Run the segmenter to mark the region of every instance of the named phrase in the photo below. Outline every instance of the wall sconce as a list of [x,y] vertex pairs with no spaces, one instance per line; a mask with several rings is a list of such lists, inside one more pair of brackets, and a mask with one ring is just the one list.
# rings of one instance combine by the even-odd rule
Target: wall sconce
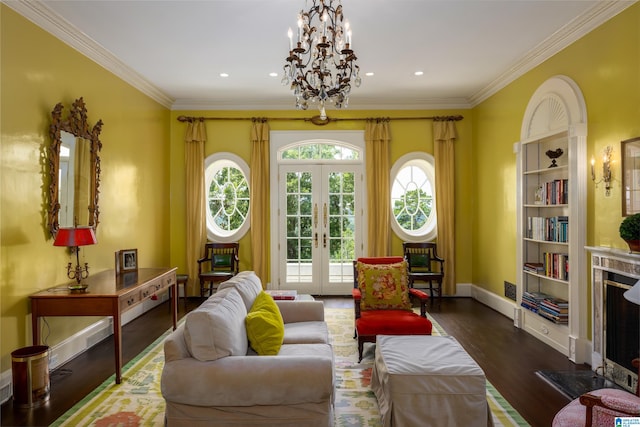
[[603,154],[602,163],[602,179],[596,181],[595,166],[595,159],[596,158],[592,157],[591,162],[591,176],[596,185],[604,181],[605,187],[605,196],[610,196],[611,183],[612,179],[611,166],[611,160],[612,156],[613,148],[612,146],[607,146],[604,150]]
[[67,268],[67,274],[70,279],[75,279],[78,284],[71,284],[68,286],[70,290],[85,290],[88,285],[80,283],[89,276],[89,272],[88,263],[84,263],[84,267],[80,267],[79,256],[79,246],[92,245],[97,243],[95,233],[92,227],[75,227],[73,228],[59,228],[54,241],[54,246],[61,246],[70,247],[72,254],[75,249],[76,257],[76,267],[72,271],[72,264],[70,261]]

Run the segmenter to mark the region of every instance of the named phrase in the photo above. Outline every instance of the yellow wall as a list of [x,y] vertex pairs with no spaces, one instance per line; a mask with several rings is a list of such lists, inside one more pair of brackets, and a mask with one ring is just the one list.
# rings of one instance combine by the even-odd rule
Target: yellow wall
[[[84,97],[90,122],[104,121],[102,135],[102,171],[100,187],[100,223],[97,230],[98,245],[82,248],[81,255],[89,264],[92,273],[113,268],[115,250],[137,247],[140,267],[169,266],[168,254],[170,209],[169,188],[169,111],[87,58],[3,5],[0,5],[1,69],[0,155],[1,159],[0,186],[1,327],[0,372],[10,367],[10,352],[31,342],[29,295],[39,290],[66,283],[66,265],[71,259],[64,248],[53,247],[45,222],[47,206],[42,205],[47,188],[46,164],[42,156],[50,142],[48,131],[52,110],[56,103],[62,102],[67,112],[75,98]],[[50,334],[46,343],[54,345],[97,319],[49,318]]]
[[[311,112],[284,111],[169,111],[8,8],[0,4],[1,99],[0,126],[2,168],[0,174],[1,327],[0,372],[8,369],[10,351],[29,344],[29,294],[67,281],[65,267],[70,258],[62,248],[54,248],[46,230],[44,218],[45,166],[41,156],[49,142],[48,129],[52,106],[61,101],[67,106],[80,95],[86,100],[90,121],[104,120],[100,203],[101,213],[97,236],[99,244],[82,250],[94,273],[112,267],[116,249],[138,247],[140,266],[175,266],[185,272],[184,123],[176,121],[178,115],[229,116],[309,117]],[[528,100],[539,85],[553,75],[564,74],[575,80],[585,95],[588,113],[588,158],[610,144],[615,147],[614,186],[611,198],[605,198],[602,190],[589,186],[587,244],[626,247],[616,232],[621,219],[619,141],[640,135],[640,4],[637,4],[520,78],[472,110],[438,111],[330,111],[332,117],[358,117],[461,114],[466,118],[457,124],[460,137],[456,144],[456,271],[458,283],[472,283],[502,296],[504,280],[516,281],[515,166],[513,143],[519,140],[521,123]],[[205,152],[230,151],[250,162],[249,122],[207,121],[208,141]],[[431,122],[392,121],[391,162],[410,151],[432,152]],[[47,344],[54,345],[89,323],[91,319],[50,318],[51,334]],[[272,121],[272,130],[329,129],[363,129],[363,122],[338,122],[319,128],[301,121]],[[249,238],[241,240],[242,269],[251,268]],[[393,236],[392,253],[401,253],[401,240]]]
[[[472,232],[472,220],[473,198],[471,192],[472,176],[471,118],[469,110],[437,110],[381,111],[331,110],[328,116],[336,118],[345,117],[356,118],[379,117],[419,117],[439,115],[454,115],[459,114],[465,116],[464,120],[457,122],[459,138],[456,144],[456,203],[460,213],[456,217],[456,227],[460,236],[457,246],[457,256],[459,261],[456,267],[458,283],[469,283],[471,279],[471,246],[467,243]],[[171,158],[173,163],[171,179],[172,206],[171,239],[171,262],[178,267],[179,271],[186,271],[185,246],[185,202],[184,187],[185,183],[184,164],[184,134],[187,124],[178,121],[177,117],[182,116],[230,118],[249,117],[269,117],[273,118],[294,117],[309,117],[317,113],[294,111],[173,111],[171,119],[172,123],[171,140]],[[250,164],[250,121],[233,121],[215,120],[206,122],[208,140],[205,149],[205,156],[215,152],[224,151],[236,154]],[[417,151],[423,151],[433,154],[432,122],[425,120],[391,120],[390,126],[392,139],[390,156],[391,164],[406,153]],[[273,120],[269,122],[270,130],[364,130],[364,121],[339,121],[320,127],[304,121]],[[241,270],[251,268],[251,244],[248,233],[240,242]],[[392,233],[392,255],[402,255],[402,241]],[[190,289],[190,294],[197,294],[198,290]]]
[[473,224],[476,231],[473,241],[473,280],[475,284],[499,295],[503,295],[503,280],[515,282],[516,274],[516,156],[513,152],[513,143],[520,139],[521,124],[528,101],[539,85],[552,76],[562,74],[572,78],[581,89],[587,106],[588,128],[588,157],[600,158],[604,146],[614,146],[613,187],[610,197],[606,198],[602,186],[596,189],[590,180],[588,185],[587,244],[591,246],[608,246],[625,249],[627,245],[619,238],[618,229],[621,220],[620,141],[640,135],[640,4],[636,4],[523,76],[474,109],[473,129],[474,161],[475,175],[473,193],[478,196]]

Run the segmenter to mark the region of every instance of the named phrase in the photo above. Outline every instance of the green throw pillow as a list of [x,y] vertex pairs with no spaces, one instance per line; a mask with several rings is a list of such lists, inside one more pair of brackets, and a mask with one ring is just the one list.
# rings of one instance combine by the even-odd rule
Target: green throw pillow
[[284,337],[284,323],[279,309],[272,297],[262,290],[255,300],[245,320],[245,323],[250,346],[260,355],[277,355],[282,345]]
[[411,310],[408,288],[407,265],[406,261],[396,263],[390,264],[368,264],[357,261],[358,281],[358,286],[362,294],[361,305],[362,310],[396,309]]

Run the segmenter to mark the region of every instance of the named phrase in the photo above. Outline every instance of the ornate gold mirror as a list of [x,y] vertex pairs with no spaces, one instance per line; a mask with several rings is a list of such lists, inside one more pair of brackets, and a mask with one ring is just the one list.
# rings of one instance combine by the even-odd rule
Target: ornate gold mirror
[[50,127],[51,144],[48,156],[50,178],[48,223],[50,232],[54,237],[60,227],[89,226],[97,229],[99,214],[98,202],[100,177],[100,161],[99,152],[102,147],[99,137],[103,123],[100,119],[92,128],[87,121],[87,112],[83,98],[79,98],[73,103],[67,119],[63,118],[63,103],[58,103],[52,112],[52,121]]

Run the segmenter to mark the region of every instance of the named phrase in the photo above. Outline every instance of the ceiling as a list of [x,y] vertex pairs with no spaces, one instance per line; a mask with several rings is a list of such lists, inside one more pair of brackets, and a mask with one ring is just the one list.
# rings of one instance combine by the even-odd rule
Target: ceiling
[[[173,0],[119,1],[85,0],[79,1],[3,0],[7,5],[71,45],[170,109],[294,109],[294,100],[290,88],[281,85],[282,68],[288,53],[288,27],[295,28],[297,13],[306,5],[304,0]],[[362,74],[373,71],[374,76],[364,77],[361,87],[352,89],[349,109],[405,109],[468,108],[476,105],[515,79],[635,2],[634,1],[542,0],[343,0],[343,12],[353,31],[353,45]],[[423,71],[423,76],[415,76],[414,71]]]

